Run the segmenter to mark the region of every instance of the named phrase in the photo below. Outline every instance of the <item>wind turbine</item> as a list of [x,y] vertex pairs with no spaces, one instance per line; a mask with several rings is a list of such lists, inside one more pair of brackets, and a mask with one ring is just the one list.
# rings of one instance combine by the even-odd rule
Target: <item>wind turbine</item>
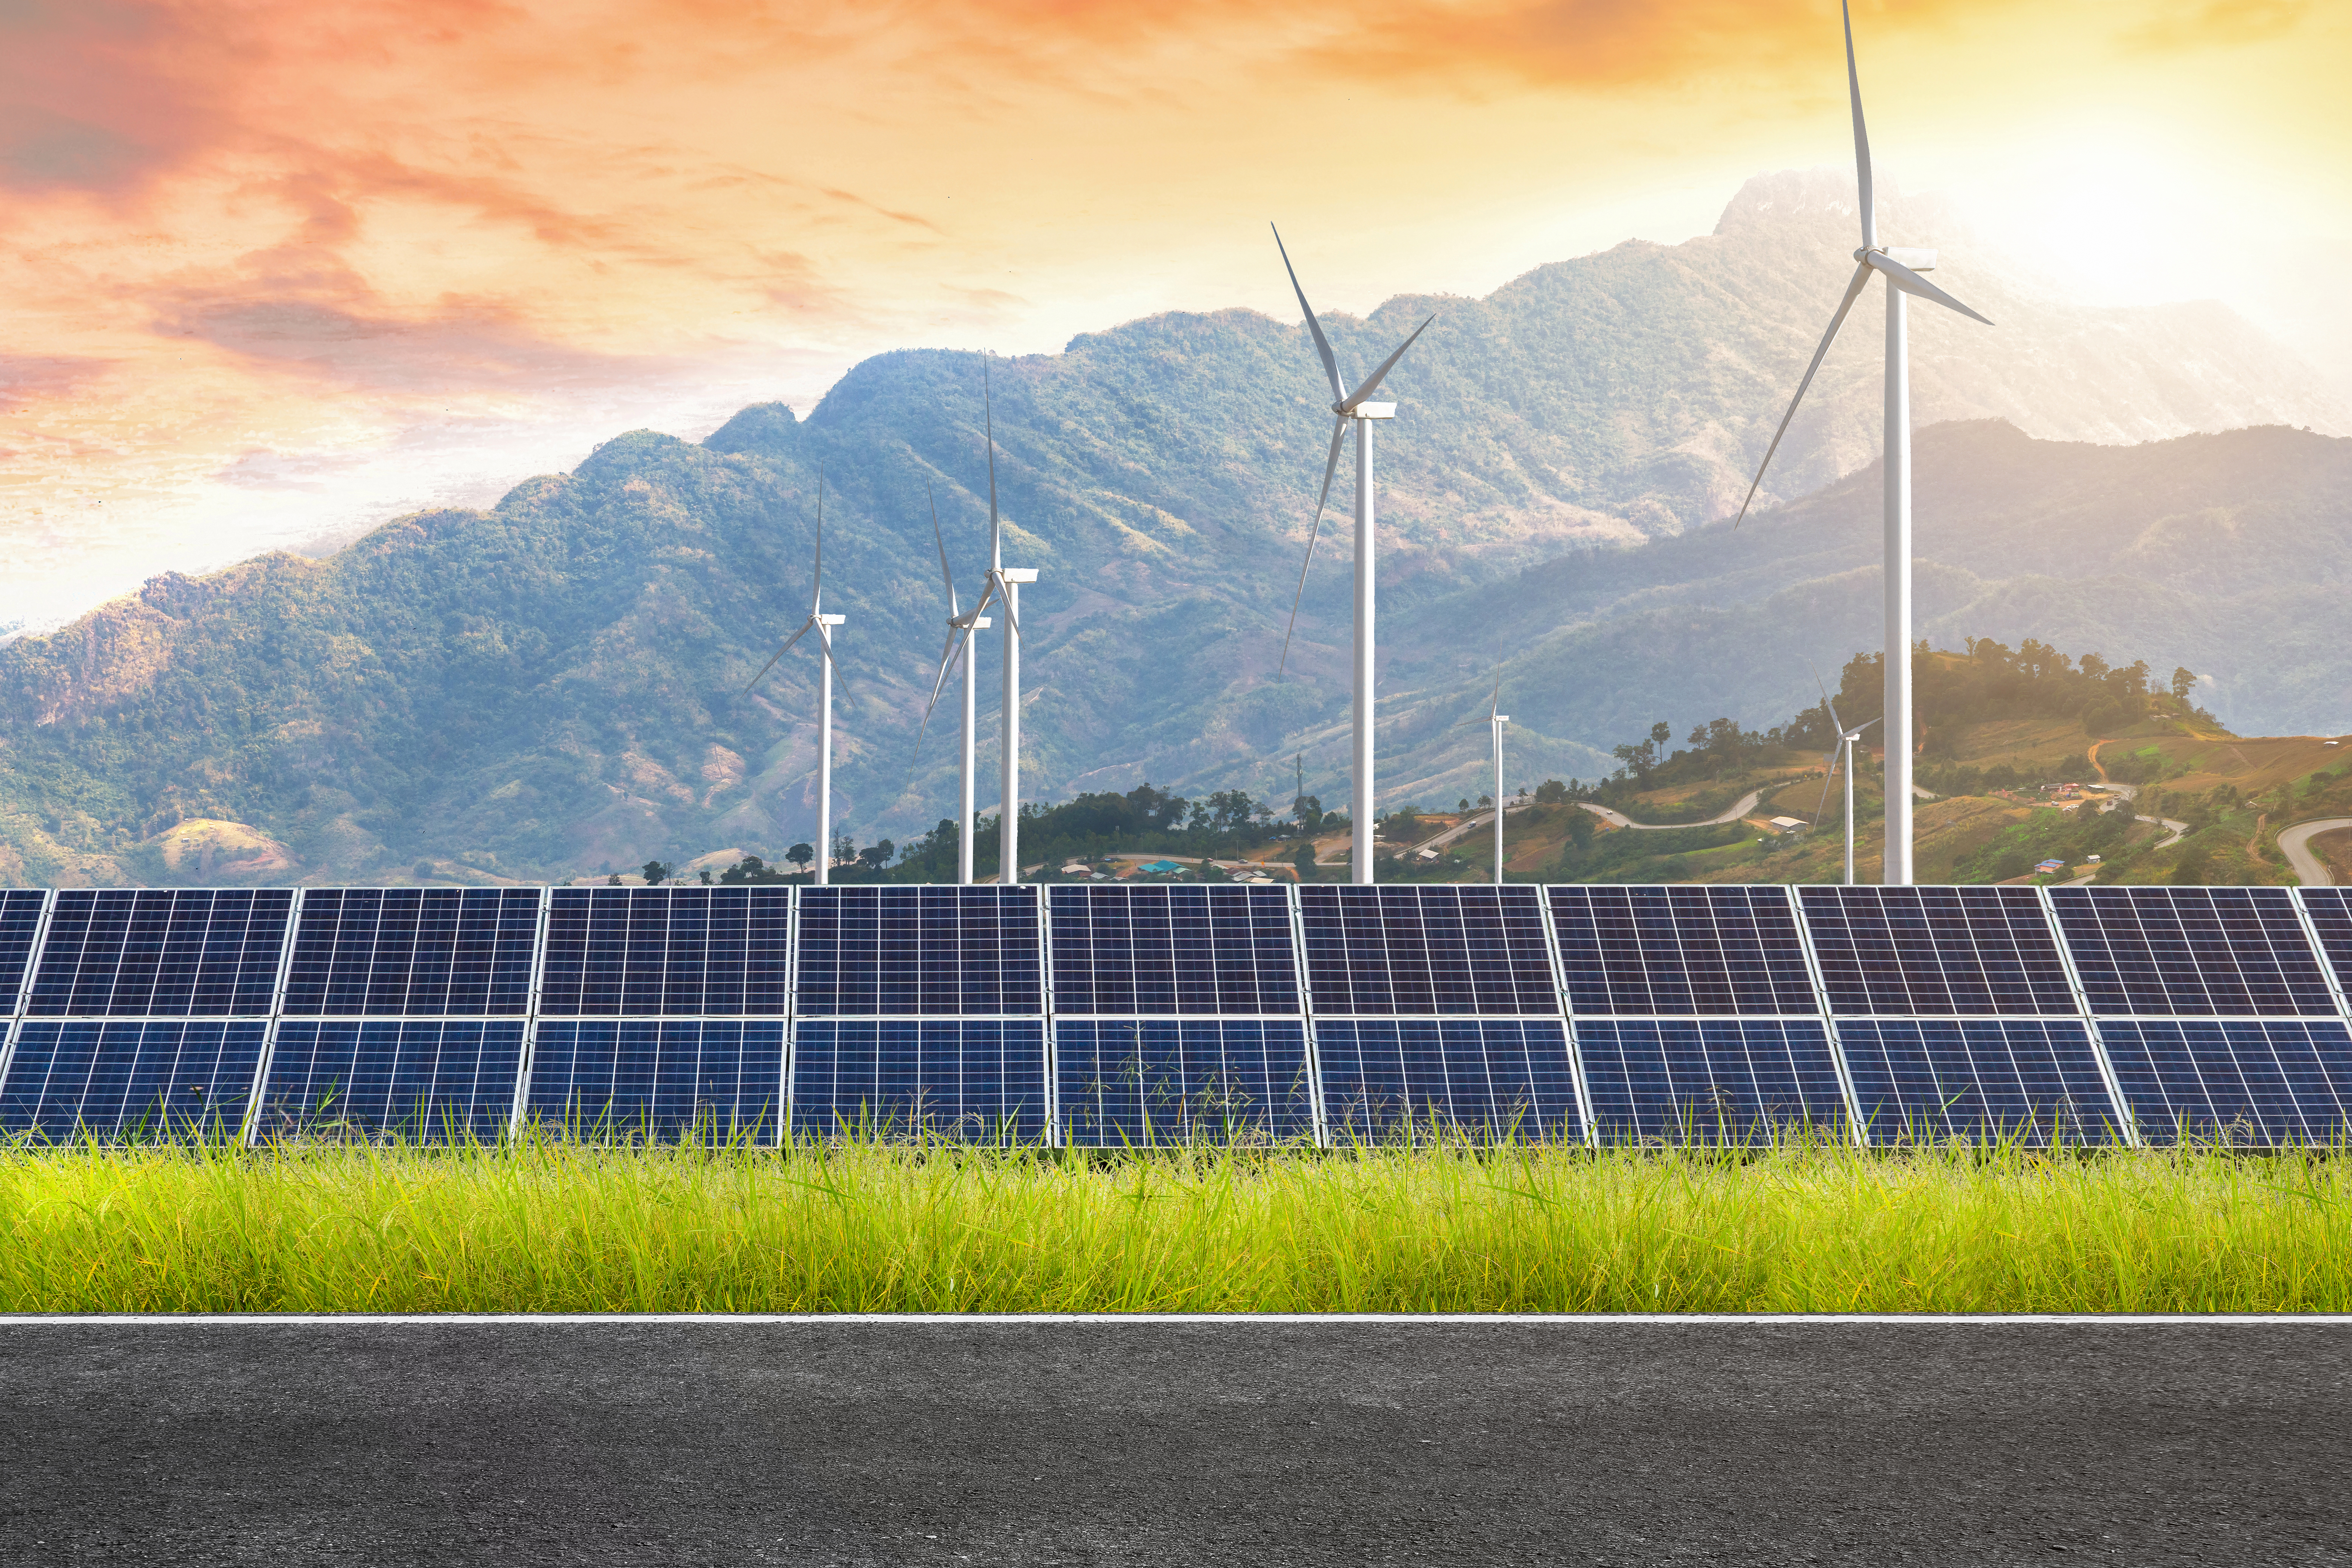
[[1812,820],[1817,825],[1843,751],[1845,773],[1844,802],[1844,838],[1843,885],[1854,885],[1854,855],[1853,746],[1866,728],[1881,721],[1874,719],[1849,731],[1843,725],[1816,669],[1817,685],[1822,690],[1824,706],[1839,736],[1824,757],[1826,767],[1823,791]]
[[1862,247],[1853,253],[1857,267],[1759,469],[1734,526],[1743,520],[1769,464],[1835,336],[1874,272],[1888,282],[1885,380],[1885,690],[1886,800],[1885,883],[1907,886],[1913,879],[1911,648],[1912,605],[1910,434],[1906,296],[1914,294],[1990,326],[1993,322],[1920,276],[1936,266],[1935,250],[1880,247],[1874,219],[1873,170],[1855,66],[1849,5],[1842,4],[1857,172]]
[[976,773],[975,745],[976,658],[963,658],[971,632],[989,628],[993,621],[979,613],[980,605],[969,614],[961,613],[937,512],[935,494],[927,483],[940,567],[950,610],[940,671],[918,735],[917,754],[932,712],[950,671],[960,661],[962,667],[958,832],[958,885],[973,884],[973,838]]
[[1393,418],[1396,405],[1366,401],[1434,318],[1425,320],[1353,393],[1345,392],[1333,352],[1300,286],[1276,228],[1274,235],[1333,395],[1334,428],[1324,479],[1278,670],[1286,668],[1286,656],[1328,494],[1349,425],[1357,430],[1355,517],[1353,767],[1351,803],[1351,880],[1362,886],[1372,883],[1374,617],[1374,516],[1373,435],[1370,421]]
[[815,552],[812,602],[807,618],[743,689],[747,696],[800,639],[814,629],[818,635],[821,653],[820,683],[820,742],[818,760],[818,841],[814,874],[815,885],[828,885],[832,846],[831,823],[831,769],[830,744],[835,664],[830,629],[845,624],[845,616],[821,613],[824,470],[820,463],[817,502]]
[[1500,672],[1498,668],[1494,697],[1490,705],[1490,724],[1493,735],[1495,785],[1495,881],[1499,888],[1504,882],[1504,795],[1502,740],[1504,727],[1510,716],[1499,713]]
[[[948,577],[951,613],[949,638],[931,700],[933,707],[957,658],[965,659],[962,794],[959,858],[961,882],[972,882],[971,850],[974,765],[973,757],[974,671],[968,647],[973,633],[993,625],[982,613],[993,603],[1002,603],[1007,622],[1003,679],[999,886],[1012,886],[1019,881],[1018,852],[1020,684],[1019,585],[1038,581],[1038,570],[1003,566],[993,458],[992,394],[986,362],[982,362],[990,514],[990,563],[980,598],[969,616],[956,616],[952,576]],[[948,572],[942,539],[940,552],[943,575]]]

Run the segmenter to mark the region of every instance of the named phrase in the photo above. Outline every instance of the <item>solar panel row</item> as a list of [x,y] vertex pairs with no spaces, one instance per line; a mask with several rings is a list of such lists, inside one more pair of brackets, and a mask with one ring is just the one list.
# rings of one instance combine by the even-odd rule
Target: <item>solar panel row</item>
[[1958,1136],[2046,1142],[2211,1138],[2272,1143],[2352,1131],[2352,1047],[2340,982],[2352,969],[2352,899],[2343,889],[1675,887],[982,888],[166,890],[0,893],[0,994],[16,999],[0,1067],[0,1129],[46,1138],[218,1130],[252,1136],[499,1136],[520,1121],[617,1138],[753,1137],[856,1131],[1086,1143],[1386,1139],[1430,1131],[1554,1140],[1743,1141],[1792,1131],[1881,1142]]

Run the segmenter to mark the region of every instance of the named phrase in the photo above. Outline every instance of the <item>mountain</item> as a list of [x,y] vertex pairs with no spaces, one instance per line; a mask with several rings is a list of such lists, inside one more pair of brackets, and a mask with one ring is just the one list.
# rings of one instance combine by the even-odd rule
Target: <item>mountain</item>
[[[189,875],[158,837],[182,822],[226,823],[268,851],[229,862],[324,879],[403,877],[419,865],[535,878],[736,845],[768,854],[811,832],[812,668],[797,650],[755,695],[740,689],[803,608],[819,465],[825,472],[828,608],[842,610],[838,820],[865,837],[927,827],[950,798],[944,735],[910,754],[943,628],[929,509],[935,499],[969,593],[986,512],[976,356],[904,351],[859,364],[804,421],[777,405],[750,407],[698,446],[642,431],[605,443],[571,474],[527,480],[488,512],[436,511],[397,521],[325,562],[271,555],[199,580],[169,575],[52,635],[0,648],[0,870],[21,879],[163,879]],[[1777,485],[1830,489],[1732,533],[1706,524],[1733,509],[1843,278],[1852,197],[1832,178],[1788,174],[1749,184],[1714,236],[1673,247],[1636,244],[1537,270],[1483,300],[1400,300],[1329,327],[1343,361],[1360,370],[1433,308],[1441,318],[1391,382],[1404,408],[1382,441],[1383,796],[1392,801],[1477,772],[1476,689],[1509,650],[1516,768],[1591,775],[1607,747],[1660,714],[1783,713],[1802,691],[1801,650],[1831,662],[1874,642],[1867,475],[1843,479],[1875,447],[1877,395],[1872,333],[1840,347],[1775,469]],[[1328,519],[1287,674],[1274,671],[1328,426],[1303,327],[1236,311],[1155,317],[993,368],[1008,562],[1045,572],[1024,600],[1027,775],[1051,795],[1139,783],[1288,795],[1294,752],[1306,752],[1308,789],[1343,793],[1349,550]],[[2089,488],[2141,484],[2140,448],[2079,446],[2269,420],[2337,428],[2343,415],[2309,371],[2219,307],[2099,312],[2052,304],[1929,204],[1896,199],[1885,219],[1891,237],[1946,247],[1944,278],[2003,328],[1916,314],[1920,418],[2000,414],[2018,426],[2000,452],[2038,474],[2032,435],[2069,437]],[[2102,579],[2043,552],[2050,574],[2021,579],[1999,550],[1922,566],[1926,615],[2117,615]],[[1968,506],[1990,508],[2035,545],[2037,480],[1970,474],[1966,503],[1945,495],[1938,432],[1922,433],[1921,539]],[[2127,658],[2196,622],[2195,576],[2158,573],[2106,652]],[[2204,510],[2242,508],[2262,474],[2189,457],[2181,491]],[[2307,672],[2247,700],[2317,701],[2333,656],[2318,637],[2283,664]],[[2184,500],[2146,547],[2150,563],[2204,525]],[[2326,470],[2343,442],[2277,430],[2302,442],[2283,459]],[[2235,620],[2210,634],[2220,661],[2252,645]],[[2244,613],[2281,613],[2249,585]]]

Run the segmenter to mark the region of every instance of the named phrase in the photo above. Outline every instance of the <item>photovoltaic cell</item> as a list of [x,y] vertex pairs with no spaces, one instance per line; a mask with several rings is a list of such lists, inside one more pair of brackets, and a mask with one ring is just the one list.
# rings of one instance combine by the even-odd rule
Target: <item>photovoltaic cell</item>
[[1532,887],[1343,887],[1311,885],[1299,889],[1309,986],[1317,1014],[1390,1016],[1471,1015],[1558,1015],[1559,1004],[1544,935],[1538,889]]
[[1717,1018],[1673,1020],[1579,1020],[1575,1029],[1599,1139],[1604,1143],[1634,1142],[1762,1143],[1797,1128],[1818,1128],[1846,1138],[1848,1116],[1826,1030],[1818,1020],[1740,1020]]
[[1429,1134],[1480,1140],[1578,1141],[1583,1137],[1564,1027],[1556,1020],[1517,1019],[1400,1018],[1318,1021],[1316,1038],[1323,1074],[1326,1116],[1334,1138],[1381,1142]]
[[26,1010],[28,1016],[268,1016],[293,895],[286,889],[224,890],[59,890]]
[[1036,888],[1031,887],[856,886],[803,889],[800,912],[798,1012],[804,1016],[1041,1015],[1045,1009]]
[[2352,990],[2352,887],[2304,888],[2300,893],[2326,956],[2332,966],[2339,985]]
[[442,1023],[306,1021],[281,1022],[268,1074],[259,1137],[394,1136],[427,1142],[475,1139],[494,1142],[507,1134],[521,1058],[524,1026],[520,1020]]
[[1548,888],[1572,1010],[1580,1016],[1819,1015],[1819,1006],[1804,961],[1802,946],[1784,890],[1778,887],[1558,886]]
[[541,896],[537,889],[318,889],[305,894],[282,1011],[289,1016],[350,1015],[451,1015],[518,1016],[526,1012]]
[[1059,1020],[1055,1026],[1055,1058],[1065,1142],[1075,1146],[1136,1146],[1169,1142],[1263,1143],[1311,1140],[1314,1131],[1304,1022],[1155,1018],[1110,1021]]
[[2009,1019],[1843,1020],[1838,1031],[1868,1134],[1875,1143],[1931,1142],[1955,1137],[1980,1142],[2010,1139],[2033,1146],[2116,1141],[2122,1125],[2099,1070],[2088,1032],[2079,1021]]
[[0,892],[0,999],[7,1000],[12,1010],[20,993],[37,928],[45,894],[37,890],[16,889]]
[[690,1136],[708,1141],[772,1141],[782,1118],[783,1022],[774,1021],[628,1020],[541,1024],[532,1058],[526,1112],[544,1129],[575,1136],[622,1141],[673,1141]]
[[2336,1012],[2315,955],[2284,888],[2061,887],[2052,897],[2094,1014],[2333,1016]]
[[34,1020],[23,1025],[5,1084],[0,1084],[0,1131],[51,1142],[202,1136],[232,1140],[241,1130],[268,1028],[264,1022],[206,1021],[136,1023]]
[[1035,1142],[1046,1134],[1045,1022],[1040,1018],[982,1021],[887,1019],[803,1021],[796,1025],[790,1128],[795,1135],[898,1137],[929,1134],[979,1142]]
[[1805,887],[1799,893],[1834,1015],[2070,1015],[2078,1012],[2059,950],[2035,889],[2006,886]]
[[2352,1037],[2341,1023],[2317,1020],[2259,1022],[2187,1020],[2101,1023],[2100,1033],[2141,1136],[2152,1143],[2182,1139],[2257,1146],[2340,1142],[2352,1132]]
[[1282,888],[1172,885],[1100,887],[1062,885],[1048,889],[1055,1011],[1066,1014],[1187,1015],[1296,1013],[1299,1008],[1287,895]]
[[541,1016],[782,1016],[787,1010],[789,892],[785,886],[660,888],[560,888],[551,894],[541,988]]

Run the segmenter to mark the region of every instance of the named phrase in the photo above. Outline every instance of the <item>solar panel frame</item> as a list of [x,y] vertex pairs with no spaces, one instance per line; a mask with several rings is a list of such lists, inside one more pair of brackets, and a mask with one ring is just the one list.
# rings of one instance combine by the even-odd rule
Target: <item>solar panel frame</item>
[[[4,987],[10,1003],[8,1016],[11,1020],[24,1013],[37,963],[55,902],[56,889],[9,889],[0,892],[0,977],[14,966],[15,981]],[[20,930],[24,938],[20,952],[14,937]]]
[[[267,1024],[257,1019],[200,1018],[135,1021],[49,1016],[22,1021],[13,1034],[7,1062],[0,1068],[0,1132],[58,1142],[120,1142],[130,1130],[164,1139],[239,1139],[248,1118],[257,1068],[267,1044]],[[38,1085],[23,1081],[37,1067]],[[92,1120],[94,1096],[101,1113]]]
[[2299,1017],[2343,1016],[2326,984],[2324,963],[2285,889],[2273,888],[2135,887],[2053,888],[2050,906],[2083,984],[2087,1005],[2100,1016],[2209,1016]]
[[2348,993],[2345,976],[2352,971],[2352,889],[2336,887],[2299,888],[2289,889],[2290,899],[2311,945],[2319,957],[2321,970],[2338,1011],[2347,1023],[2352,1023],[2352,993]]
[[[267,1017],[272,1004],[274,981],[291,934],[296,890],[276,889],[57,889],[23,1006],[23,1016],[105,1018]],[[226,958],[232,972],[226,984],[215,976]],[[69,939],[67,947],[58,945],[61,923]]]

